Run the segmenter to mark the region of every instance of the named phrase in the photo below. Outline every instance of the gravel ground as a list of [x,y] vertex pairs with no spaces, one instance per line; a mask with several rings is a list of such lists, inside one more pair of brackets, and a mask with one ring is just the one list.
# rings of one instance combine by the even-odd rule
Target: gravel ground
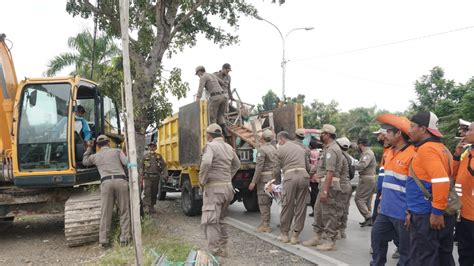
[[[229,257],[218,259],[222,265],[313,265],[312,263],[272,245],[258,238],[233,227],[229,226],[230,239],[228,249],[229,253]],[[187,217],[182,213],[180,205],[180,199],[169,199],[165,201],[158,201],[156,208],[158,213],[154,216],[158,221],[159,226],[165,230],[188,241],[195,246],[205,250],[207,244],[200,226],[200,216],[196,217]]]

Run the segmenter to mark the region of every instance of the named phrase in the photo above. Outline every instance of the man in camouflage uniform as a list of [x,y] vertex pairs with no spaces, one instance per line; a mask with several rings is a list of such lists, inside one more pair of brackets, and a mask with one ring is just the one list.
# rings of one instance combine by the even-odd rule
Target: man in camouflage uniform
[[[336,240],[338,232],[339,223],[338,214],[338,208],[336,203],[340,196],[341,190],[340,183],[340,179],[342,172],[344,158],[341,150],[335,141],[336,135],[336,127],[327,124],[323,126],[320,138],[324,145],[324,149],[318,162],[318,166],[311,169],[310,176],[316,171],[316,178],[320,178],[319,193],[316,203],[313,227],[315,234],[312,239],[302,242],[306,246],[316,246],[317,250],[325,251],[336,250]],[[326,241],[322,241],[324,236]]]
[[343,157],[344,155],[342,170],[340,180],[341,191],[339,200],[337,198],[338,212],[338,216],[340,219],[338,234],[338,238],[346,238],[346,234],[345,231],[347,227],[347,222],[350,203],[350,199],[352,194],[352,187],[350,181],[349,172],[349,168],[352,164],[352,160],[350,156],[347,152],[351,145],[350,141],[345,137],[337,138],[336,142],[342,150]]
[[149,150],[145,155],[143,159],[140,171],[143,177],[144,183],[144,198],[143,200],[144,212],[148,214],[155,213],[154,204],[155,206],[156,202],[159,184],[162,178],[166,178],[168,174],[167,167],[166,163],[163,158],[160,154],[156,153],[156,147],[157,147],[155,142],[151,142],[148,146]]
[[[282,208],[280,217],[281,227],[281,234],[278,238],[281,242],[295,244],[299,243],[299,237],[304,227],[304,223],[306,214],[306,206],[309,201],[309,173],[310,168],[309,159],[306,155],[305,150],[293,141],[289,140],[289,132],[281,131],[277,136],[279,147],[276,153],[275,160],[274,175],[276,179],[282,182]],[[290,241],[289,233],[293,219],[294,218],[293,234]],[[281,180],[282,171],[283,171],[283,179]]]
[[356,191],[355,198],[355,202],[358,209],[361,214],[365,220],[362,222],[360,222],[361,227],[368,226],[372,226],[372,198],[375,191],[375,175],[377,166],[375,156],[372,150],[370,149],[368,141],[366,138],[359,138],[358,143],[358,147],[361,154],[359,162],[355,167],[359,172],[359,182]]
[[227,209],[231,202],[234,196],[233,186],[231,181],[233,176],[235,175],[240,167],[240,161],[237,155],[231,146],[225,143],[220,125],[215,124],[210,124],[206,130],[206,137],[208,142],[204,148],[200,165],[199,178],[200,185],[203,190],[203,200],[201,224],[203,226],[205,235],[208,241],[208,249],[213,255],[225,257],[227,254],[227,244],[229,236],[227,232],[225,218],[227,214]]
[[275,158],[276,148],[270,143],[273,139],[273,132],[267,128],[263,133],[262,136],[265,142],[258,150],[257,155],[255,172],[251,183],[248,190],[253,191],[256,185],[257,187],[258,202],[262,221],[260,225],[257,229],[258,232],[271,232],[270,222],[272,198],[265,193],[264,189],[267,182],[272,180],[273,176],[273,167],[275,162]]
[[214,75],[207,73],[203,66],[198,66],[196,69],[196,75],[200,77],[199,86],[197,94],[196,99],[199,102],[202,96],[204,88],[205,88],[209,97],[208,104],[209,120],[209,124],[215,123],[219,124],[224,132],[225,130],[225,114],[227,103],[226,93],[221,87],[217,79]]

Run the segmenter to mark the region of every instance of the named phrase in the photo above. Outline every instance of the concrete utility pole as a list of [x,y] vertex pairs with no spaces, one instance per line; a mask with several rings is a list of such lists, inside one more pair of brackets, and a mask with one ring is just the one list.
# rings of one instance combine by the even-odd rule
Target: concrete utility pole
[[125,101],[127,114],[126,122],[128,145],[127,149],[129,157],[130,191],[131,192],[130,196],[132,223],[132,229],[135,248],[135,261],[136,265],[143,265],[143,257],[141,231],[140,210],[140,204],[138,184],[138,177],[137,160],[135,135],[134,118],[133,98],[132,94],[130,69],[129,46],[129,36],[128,32],[129,26],[129,0],[120,0],[120,18],[122,42],[124,77]]
[[266,22],[273,26],[278,32],[282,41],[282,59],[281,63],[282,73],[282,99],[281,99],[284,103],[286,97],[285,93],[286,81],[286,65],[288,61],[286,58],[286,40],[291,33],[297,30],[312,30],[315,28],[313,27],[305,27],[295,28],[291,30],[284,36],[280,30],[276,25],[269,21],[263,18],[258,15],[255,15],[255,18]]

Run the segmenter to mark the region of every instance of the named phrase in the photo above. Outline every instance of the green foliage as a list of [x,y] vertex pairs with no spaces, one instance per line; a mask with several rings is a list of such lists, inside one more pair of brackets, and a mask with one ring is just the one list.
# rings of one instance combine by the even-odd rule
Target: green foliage
[[327,104],[317,101],[319,100],[315,100],[308,106],[304,106],[304,126],[307,128],[311,128],[320,129],[325,124],[331,124],[336,125],[339,117],[338,103],[334,100]]
[[280,99],[272,90],[268,90],[268,91],[262,98],[262,104],[258,104],[257,107],[258,112],[261,112],[270,111],[277,108],[278,107],[280,103]]

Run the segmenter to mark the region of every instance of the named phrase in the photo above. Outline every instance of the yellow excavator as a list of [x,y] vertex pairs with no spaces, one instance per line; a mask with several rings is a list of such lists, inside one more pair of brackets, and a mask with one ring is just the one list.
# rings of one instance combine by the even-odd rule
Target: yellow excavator
[[64,213],[65,221],[65,237],[69,246],[76,246],[97,240],[100,217],[100,193],[89,188],[101,178],[96,168],[82,166],[82,158],[85,148],[84,132],[80,130],[80,121],[76,114],[79,105],[86,110],[85,118],[90,128],[92,139],[102,134],[110,136],[114,141],[119,142],[114,136],[120,136],[120,124],[119,113],[112,99],[102,95],[96,83],[76,76],[60,77],[26,78],[18,83],[10,49],[5,35],[0,33],[0,220],[13,222],[14,216],[55,213]]

